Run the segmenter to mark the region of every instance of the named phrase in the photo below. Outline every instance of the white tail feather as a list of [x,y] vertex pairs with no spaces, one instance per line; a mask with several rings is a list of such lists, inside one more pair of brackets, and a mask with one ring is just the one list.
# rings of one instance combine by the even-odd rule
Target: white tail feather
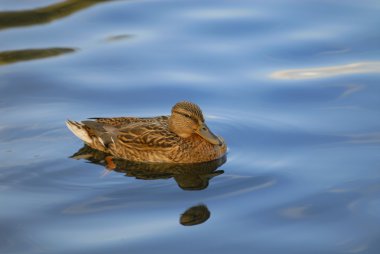
[[66,123],[67,126],[73,133],[75,135],[82,140],[87,143],[90,144],[93,142],[91,137],[88,134],[86,130],[82,128],[83,124],[68,120]]

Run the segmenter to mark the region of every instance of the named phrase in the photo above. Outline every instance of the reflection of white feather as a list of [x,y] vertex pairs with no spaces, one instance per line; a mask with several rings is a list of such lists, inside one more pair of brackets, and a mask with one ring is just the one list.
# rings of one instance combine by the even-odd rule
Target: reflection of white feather
[[92,138],[88,135],[87,131],[83,128],[84,125],[80,123],[68,120],[66,123],[67,126],[73,133],[75,135],[82,140],[87,143],[90,144],[92,143]]

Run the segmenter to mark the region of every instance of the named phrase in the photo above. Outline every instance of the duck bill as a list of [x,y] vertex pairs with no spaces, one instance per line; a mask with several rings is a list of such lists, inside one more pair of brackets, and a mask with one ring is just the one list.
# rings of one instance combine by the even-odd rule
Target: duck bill
[[207,141],[212,144],[217,145],[221,145],[222,142],[221,141],[217,136],[213,134],[207,126],[206,124],[202,124],[197,131],[196,131],[198,135],[199,135]]

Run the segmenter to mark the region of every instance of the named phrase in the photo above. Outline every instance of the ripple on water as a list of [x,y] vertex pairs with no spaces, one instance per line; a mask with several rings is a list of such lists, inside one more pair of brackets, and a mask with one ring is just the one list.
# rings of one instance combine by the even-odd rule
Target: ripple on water
[[[0,15],[0,95],[0,201],[0,253],[151,253],[152,249],[159,253],[355,253],[379,253],[379,117],[378,5],[376,1],[213,1],[115,1],[65,0],[17,1],[3,0]],[[172,105],[181,99],[197,102],[204,111],[209,127],[226,140],[229,148],[226,162],[214,171],[190,175],[183,172],[155,172],[105,169],[102,160],[95,164],[68,158],[83,145],[64,126],[64,120],[101,116],[136,115],[147,116],[168,114]]]

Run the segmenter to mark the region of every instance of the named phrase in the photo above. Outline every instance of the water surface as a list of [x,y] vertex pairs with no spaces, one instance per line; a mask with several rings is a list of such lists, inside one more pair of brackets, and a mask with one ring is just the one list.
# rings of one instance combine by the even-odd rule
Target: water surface
[[[1,253],[169,253],[380,253],[380,99],[380,62],[379,5],[378,1],[173,1],[102,1],[56,0],[20,1],[3,0],[0,4],[0,236]],[[171,106],[181,100],[190,100],[200,105],[213,132],[224,137],[229,147],[226,161],[209,171],[193,171],[191,175],[182,169],[142,169],[135,165],[113,170],[105,167],[102,157],[71,158],[83,145],[63,124],[66,119],[80,120],[91,117],[134,115],[149,116],[169,114]]]

